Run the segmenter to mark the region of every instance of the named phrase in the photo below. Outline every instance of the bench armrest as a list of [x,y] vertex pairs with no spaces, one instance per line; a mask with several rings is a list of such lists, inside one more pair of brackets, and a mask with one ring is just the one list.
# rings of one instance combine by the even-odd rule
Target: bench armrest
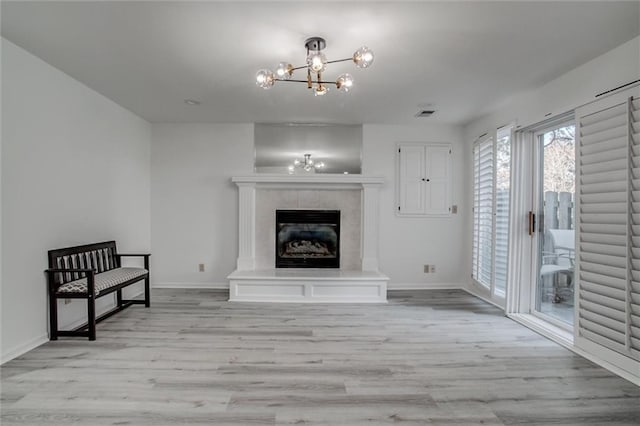
[[50,289],[52,293],[56,292],[59,287],[63,285],[60,283],[56,284],[53,277],[55,273],[86,273],[88,293],[92,295],[94,294],[95,285],[94,281],[96,272],[94,269],[84,268],[51,268],[44,270],[47,274],[48,278],[48,282]]
[[124,253],[126,254],[120,253],[118,253],[115,255],[118,260],[118,265],[120,265],[121,258],[124,257],[143,257],[144,259],[144,267],[148,272],[149,268],[149,258],[151,254],[149,253],[138,254]]

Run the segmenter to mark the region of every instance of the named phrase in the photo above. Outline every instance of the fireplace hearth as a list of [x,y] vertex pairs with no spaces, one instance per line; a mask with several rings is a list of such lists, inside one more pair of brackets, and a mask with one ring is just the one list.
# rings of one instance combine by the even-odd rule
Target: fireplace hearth
[[276,234],[275,263],[276,268],[340,268],[340,211],[336,210],[276,210],[276,225],[275,230]]

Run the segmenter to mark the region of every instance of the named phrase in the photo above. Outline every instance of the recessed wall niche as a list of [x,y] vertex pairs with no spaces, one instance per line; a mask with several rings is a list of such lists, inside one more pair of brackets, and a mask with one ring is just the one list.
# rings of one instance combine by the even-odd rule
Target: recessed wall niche
[[309,154],[314,162],[323,162],[325,166],[305,172],[296,167],[295,173],[308,173],[361,174],[362,125],[333,124],[275,123],[256,123],[254,129],[255,158],[254,169],[256,173],[290,173],[289,168],[296,159],[303,162],[305,154]]

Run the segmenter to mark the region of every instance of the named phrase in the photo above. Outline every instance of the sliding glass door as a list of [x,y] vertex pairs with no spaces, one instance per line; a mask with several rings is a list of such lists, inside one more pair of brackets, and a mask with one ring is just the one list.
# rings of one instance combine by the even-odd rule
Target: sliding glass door
[[576,178],[575,173],[575,127],[573,122],[567,122],[536,132],[535,136],[538,152],[538,178],[536,183],[537,215],[536,233],[537,259],[533,280],[532,313],[563,328],[572,329],[574,317],[574,295],[575,233],[574,226],[575,218],[574,203]]

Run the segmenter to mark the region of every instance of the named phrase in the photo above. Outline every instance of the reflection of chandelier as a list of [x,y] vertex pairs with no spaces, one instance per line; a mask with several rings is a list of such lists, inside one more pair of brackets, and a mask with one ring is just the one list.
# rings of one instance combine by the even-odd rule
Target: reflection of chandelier
[[311,154],[304,154],[304,160],[295,159],[294,163],[288,167],[289,174],[293,174],[297,169],[303,170],[305,172],[311,172],[317,169],[321,169],[325,167],[325,164],[322,162],[314,162],[311,158]]
[[[307,51],[306,64],[302,66],[295,67],[289,63],[281,62],[276,69],[275,73],[267,69],[262,69],[257,72],[256,77],[256,84],[263,89],[270,89],[276,81],[283,81],[307,83],[307,87],[313,90],[314,96],[322,96],[328,92],[327,84],[335,84],[337,89],[346,92],[350,90],[353,85],[353,77],[347,73],[342,74],[334,81],[322,81],[322,72],[325,71],[327,64],[348,61],[353,61],[358,68],[367,68],[372,64],[374,57],[372,51],[365,46],[359,49],[349,58],[328,61],[324,54],[321,51],[326,47],[326,43],[324,39],[320,37],[311,37],[305,41],[305,46]],[[304,80],[291,79],[294,71],[307,68],[307,78]]]

